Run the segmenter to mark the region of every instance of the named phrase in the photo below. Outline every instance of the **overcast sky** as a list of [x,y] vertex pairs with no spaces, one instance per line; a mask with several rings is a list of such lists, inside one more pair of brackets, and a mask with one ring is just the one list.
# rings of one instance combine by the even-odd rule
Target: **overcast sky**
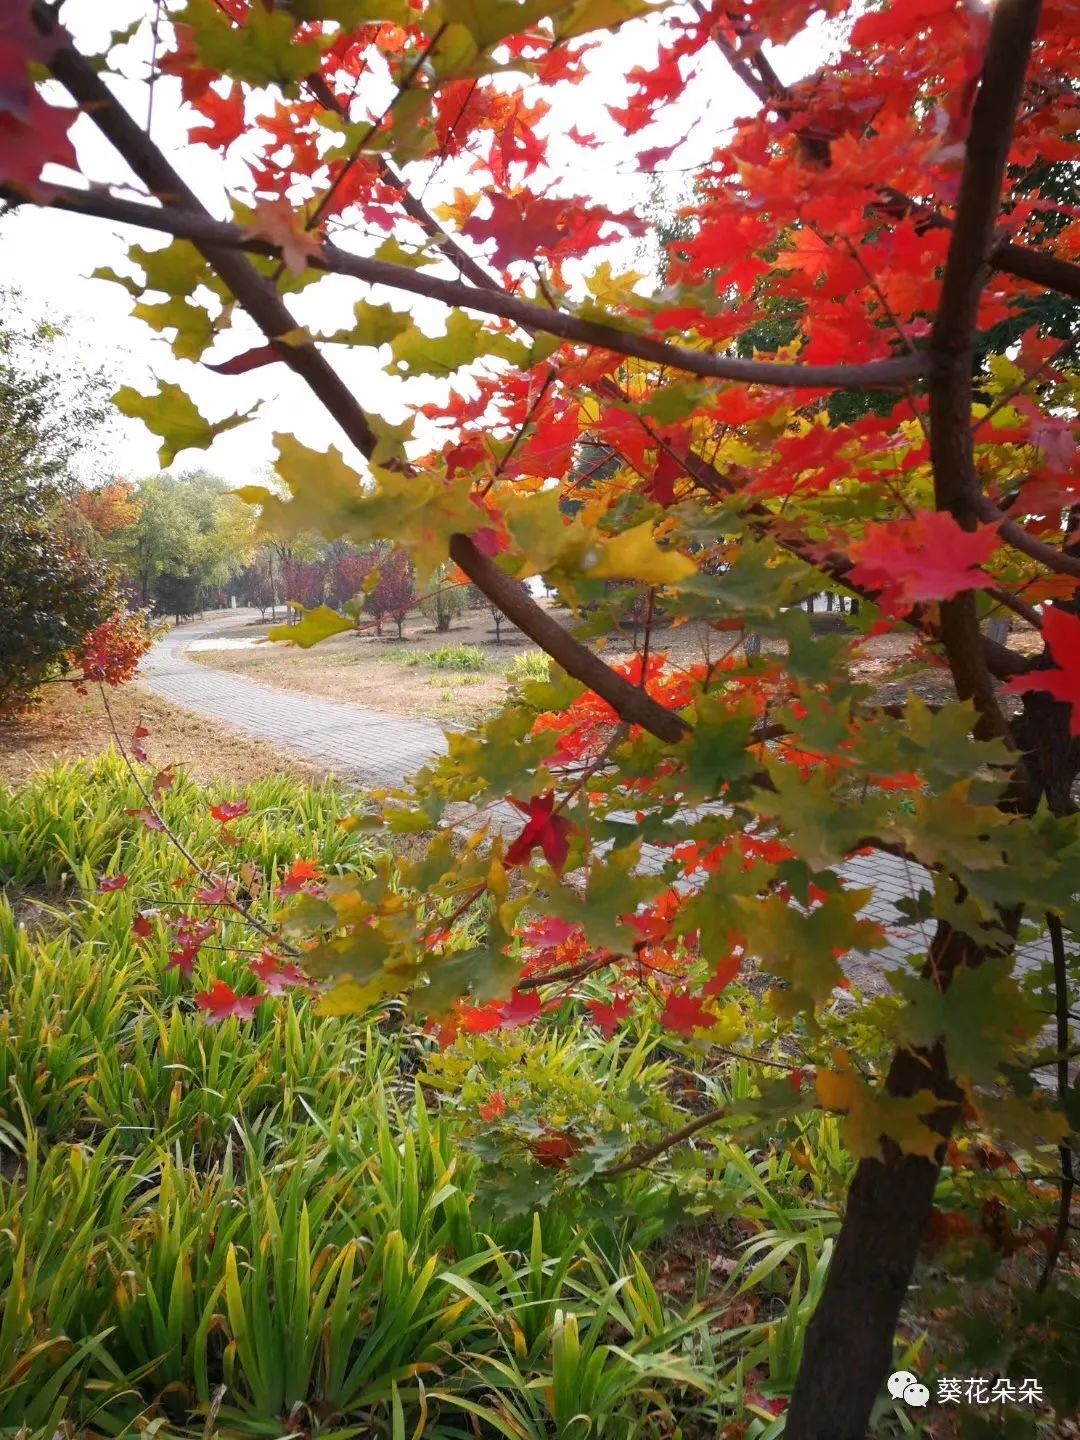
[[[167,341],[130,316],[131,298],[120,286],[88,277],[100,265],[124,270],[127,246],[134,241],[156,247],[165,238],[96,220],[25,207],[0,223],[0,276],[22,292],[28,311],[68,321],[69,340],[64,348],[75,364],[105,367],[117,380],[149,393],[156,375],[182,384],[210,420],[261,405],[253,421],[220,437],[207,452],[184,451],[175,468],[203,465],[238,484],[263,474],[274,456],[273,432],[284,427],[315,448],[348,445],[303,384],[280,363],[241,377],[224,378],[173,357]],[[573,127],[605,138],[603,146],[585,152],[551,144],[556,169],[561,148],[572,189],[619,210],[639,205],[648,185],[634,167],[633,151],[685,139],[664,167],[673,187],[707,157],[726,126],[757,103],[716,55],[682,115],[677,109],[627,142],[604,109],[627,102],[626,70],[655,60],[654,21],[639,21],[604,39],[591,58],[592,79],[555,97],[551,131]],[[243,186],[242,139],[227,166],[204,146],[183,150],[186,125],[175,84],[167,79],[156,87],[152,131],[183,175],[215,213],[224,216],[223,181]],[[432,400],[442,383],[428,379],[407,383],[384,374],[378,352],[333,348],[334,362],[370,408],[394,423],[404,419],[406,405]],[[103,49],[108,35],[153,10],[146,0],[68,0],[63,17],[80,44],[91,50]],[[346,278],[330,276],[290,303],[300,322],[325,331],[348,323],[355,300],[390,298]],[[117,473],[137,478],[157,470],[157,441],[140,423],[119,418],[101,457],[102,479]],[[145,121],[149,91],[139,78],[148,72],[149,26],[145,24],[133,43],[118,53],[125,78],[114,85],[133,114]],[[125,169],[85,116],[73,129],[82,170],[93,181],[123,181]],[[792,78],[819,65],[823,52],[822,32],[815,31],[775,57],[782,76]],[[442,306],[396,296],[398,308],[410,308],[430,333],[441,333]],[[426,202],[435,206],[463,176],[447,165],[426,192]],[[220,358],[245,347],[231,337],[207,358]],[[430,165],[417,165],[409,172],[422,187]],[[618,256],[626,266],[634,263],[633,248],[624,246]]]

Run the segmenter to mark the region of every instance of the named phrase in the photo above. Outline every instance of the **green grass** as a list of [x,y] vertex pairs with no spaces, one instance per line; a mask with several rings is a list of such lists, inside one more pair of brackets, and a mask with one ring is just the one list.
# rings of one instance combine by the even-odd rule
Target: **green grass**
[[486,654],[478,647],[466,644],[450,644],[429,651],[411,650],[404,647],[396,647],[388,653],[388,658],[408,668],[425,668],[440,671],[479,672],[489,668]]
[[[707,1437],[734,1420],[747,1440],[776,1436],[779,1421],[746,1399],[749,1388],[789,1387],[835,1226],[822,1134],[813,1136],[822,1174],[809,1176],[791,1162],[785,1143],[753,1157],[722,1141],[688,1169],[589,1187],[525,1160],[529,1136],[546,1116],[633,1140],[664,1111],[660,1099],[687,1070],[644,1023],[609,1041],[566,1012],[530,1033],[458,1040],[446,1053],[389,1014],[324,1019],[296,992],[263,1004],[251,1022],[204,1026],[191,998],[214,974],[251,989],[240,923],[225,921],[190,982],[167,970],[168,941],[131,934],[136,910],[174,905],[189,868],[167,840],[125,814],[140,798],[117,758],[59,767],[0,799],[0,1289],[0,1435],[175,1436],[556,1437]],[[241,850],[229,855],[268,916],[276,877],[299,855],[318,858],[327,871],[367,871],[371,841],[336,824],[351,809],[348,795],[282,778],[251,784]],[[671,1224],[726,1226],[741,1216],[729,1293],[763,1296],[761,1319],[726,1331],[714,1325],[720,1298],[706,1280],[676,1303],[651,1278]],[[208,806],[235,794],[224,786],[209,792],[180,778],[160,803],[195,855],[218,857],[221,831]],[[496,1085],[513,1097],[513,1118],[496,1149],[477,1109]],[[100,876],[125,873],[129,884],[114,894],[97,893]],[[737,1065],[722,1083],[748,1093],[754,1081]]]
[[517,655],[506,668],[505,673],[508,679],[517,683],[543,681],[548,679],[550,662],[546,654],[540,651],[529,650]]

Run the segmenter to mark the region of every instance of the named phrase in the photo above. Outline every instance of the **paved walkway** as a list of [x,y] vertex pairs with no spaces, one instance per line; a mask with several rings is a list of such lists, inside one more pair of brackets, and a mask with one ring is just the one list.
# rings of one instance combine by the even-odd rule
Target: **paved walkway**
[[[249,736],[268,741],[284,751],[332,769],[339,777],[377,786],[395,786],[447,747],[439,725],[271,687],[189,660],[184,653],[189,644],[256,618],[256,611],[237,610],[173,630],[155,646],[142,665],[143,683],[156,694]],[[862,913],[886,927],[889,945],[869,956],[852,956],[844,965],[855,982],[869,990],[881,990],[881,966],[897,965],[905,956],[925,950],[929,936],[921,928],[903,924],[895,903],[929,887],[929,872],[902,859],[877,851],[851,859],[839,872],[847,884],[872,889],[873,897]],[[1045,953],[1045,942],[1021,951],[1021,969]],[[504,805],[495,819],[511,828],[521,822],[515,811]]]
[[282,750],[331,768],[337,776],[377,786],[394,786],[447,747],[439,725],[275,688],[189,660],[183,651],[194,642],[257,618],[257,611],[237,610],[173,630],[151,650],[142,665],[143,683],[156,694],[251,737],[269,741]]

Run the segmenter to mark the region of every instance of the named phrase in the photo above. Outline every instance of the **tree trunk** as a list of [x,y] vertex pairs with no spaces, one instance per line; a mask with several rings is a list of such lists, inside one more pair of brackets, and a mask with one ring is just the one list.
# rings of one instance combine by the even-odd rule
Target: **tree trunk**
[[[871,1411],[892,1368],[893,1337],[932,1207],[941,1161],[901,1153],[893,1141],[884,1140],[881,1157],[861,1160],[849,1191],[844,1220],[821,1299],[809,1326],[784,1440],[865,1440]],[[943,1137],[939,1157],[960,1113],[962,1093],[951,1077],[941,1045],[928,1050],[896,1052],[884,1087],[890,1096],[904,1098],[929,1090],[939,1103],[929,1105],[925,1123]],[[974,940],[939,921],[925,972],[936,973],[944,989],[959,965],[977,966],[989,952]]]

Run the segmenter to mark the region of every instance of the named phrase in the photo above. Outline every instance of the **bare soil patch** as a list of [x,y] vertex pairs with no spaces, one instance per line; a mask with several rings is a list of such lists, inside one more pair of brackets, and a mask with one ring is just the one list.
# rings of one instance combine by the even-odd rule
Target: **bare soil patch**
[[[287,772],[315,779],[324,773],[316,767],[288,757],[272,745],[238,735],[217,722],[200,717],[142,689],[137,682],[108,693],[119,732],[125,743],[140,722],[149,728],[148,752],[158,764],[177,763],[203,783],[226,777],[240,784],[271,774]],[[109,749],[115,743],[100,696],[93,688],[86,696],[78,696],[71,685],[46,686],[41,703],[18,721],[0,727],[0,784],[16,784],[59,760],[89,759]]]

